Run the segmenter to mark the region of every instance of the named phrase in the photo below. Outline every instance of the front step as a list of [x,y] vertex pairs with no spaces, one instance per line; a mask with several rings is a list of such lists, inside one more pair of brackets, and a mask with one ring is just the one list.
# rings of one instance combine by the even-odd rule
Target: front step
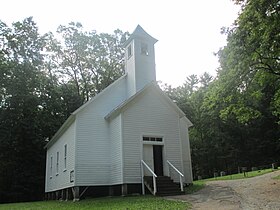
[[[156,179],[157,189],[157,193],[155,194],[159,196],[176,195],[181,195],[185,193],[180,190],[180,185],[176,183],[173,182],[170,177],[164,176],[158,176]],[[144,179],[145,184],[150,191],[152,192],[153,184],[153,177],[149,176],[145,176]]]

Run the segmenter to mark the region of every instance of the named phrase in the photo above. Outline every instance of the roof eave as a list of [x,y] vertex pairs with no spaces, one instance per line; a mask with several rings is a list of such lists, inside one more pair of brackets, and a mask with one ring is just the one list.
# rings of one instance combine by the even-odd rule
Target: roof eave
[[118,115],[121,111],[123,107],[124,107],[133,100],[141,94],[147,89],[155,83],[153,80],[152,82],[151,82],[135,94],[125,101],[118,106],[110,112],[103,118],[106,120],[108,120]]
[[71,114],[63,124],[60,128],[51,139],[44,147],[44,149],[46,149],[53,145],[64,132],[65,130],[71,126],[71,125],[75,120],[75,115],[73,114]]
[[127,76],[127,73],[126,73],[114,82],[108,86],[103,90],[91,99],[76,110],[72,113],[75,115],[90,104],[91,103],[97,99],[99,97],[105,93],[109,89],[116,85],[117,83]]
[[[156,83],[157,82],[153,81],[147,85],[141,90],[124,102],[107,114],[104,118],[106,120],[113,118],[119,114],[123,108],[124,107],[141,94],[146,90],[152,86],[155,87],[155,88],[160,95],[162,95],[162,96],[178,114],[180,118],[186,117],[184,112],[165,94],[159,87]],[[192,124],[187,117],[187,123],[189,126],[189,128]]]

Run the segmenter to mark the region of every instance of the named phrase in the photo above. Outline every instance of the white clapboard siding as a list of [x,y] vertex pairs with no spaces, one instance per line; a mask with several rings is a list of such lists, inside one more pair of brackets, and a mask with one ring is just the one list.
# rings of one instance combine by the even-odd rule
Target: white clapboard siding
[[[128,51],[126,48],[126,50],[126,57],[129,57],[129,59],[126,59],[125,62],[125,68],[128,73],[127,76],[127,91],[128,97],[129,97],[133,96],[136,92],[136,86],[135,69],[135,52],[130,58],[128,54],[127,55]],[[134,44],[135,44],[134,40],[132,40],[129,46],[131,47],[132,52],[133,52],[135,47]]]
[[122,102],[126,99],[126,80],[124,78],[118,81],[108,88],[87,106],[77,113],[76,120],[77,127],[76,144],[76,155],[77,153],[76,162],[76,185],[79,186],[102,185],[111,185],[111,152],[110,129],[109,122],[103,118]]
[[[75,120],[70,126],[56,142],[47,150],[46,169],[46,175],[45,192],[49,192],[69,187],[74,186],[75,182],[70,182],[70,171],[74,170],[75,166]],[[66,169],[65,167],[64,162],[64,145],[67,144]],[[56,167],[57,167],[56,162],[57,164],[57,152],[59,152],[59,157],[58,174]],[[51,164],[50,162],[51,156],[53,160],[52,169],[52,175],[50,169]]]
[[122,135],[121,131],[122,131],[121,127],[122,123],[121,120],[121,115],[119,115],[113,119],[110,123],[110,136],[111,142],[110,140],[111,165],[110,173],[111,175],[111,183],[112,185],[121,184],[123,183],[122,163]]
[[[164,137],[164,153],[165,155],[164,160],[170,160],[178,169],[182,171],[181,148],[179,129],[179,116],[162,97],[153,88],[149,88],[142,95],[137,98],[127,106],[126,110],[123,111],[123,145],[124,167],[124,183],[141,183],[140,162],[142,155],[142,135],[159,135]],[[167,169],[166,162],[164,162],[164,173]]]
[[185,183],[192,183],[193,179],[192,172],[191,159],[190,146],[188,132],[188,127],[186,122],[182,119],[180,120],[181,128],[181,132],[180,132],[182,143],[182,151],[183,165],[184,169]]

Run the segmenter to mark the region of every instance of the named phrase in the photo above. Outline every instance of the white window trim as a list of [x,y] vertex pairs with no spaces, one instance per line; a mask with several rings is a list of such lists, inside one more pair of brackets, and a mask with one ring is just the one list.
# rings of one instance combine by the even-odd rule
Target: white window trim
[[64,168],[63,172],[67,171],[67,159],[68,147],[66,143],[64,146]]
[[56,164],[56,176],[60,175],[59,174],[59,152],[57,152],[57,157],[56,161],[57,159]]
[[53,169],[53,156],[51,156],[50,159],[50,179],[52,179]]
[[74,170],[71,170],[70,173],[70,183],[73,183],[75,181],[75,177]]
[[147,43],[143,42],[141,42],[140,49],[141,53],[140,51],[141,55],[149,56],[149,47]]
[[[133,55],[132,44],[130,44],[127,49],[127,59],[130,59],[132,56]],[[130,51],[130,55],[129,53]]]
[[[144,134],[146,135],[142,135],[142,144],[157,145],[164,145],[164,136],[160,135],[153,135],[147,134],[149,135]],[[162,141],[144,141],[143,139],[144,137],[155,138],[162,138]]]

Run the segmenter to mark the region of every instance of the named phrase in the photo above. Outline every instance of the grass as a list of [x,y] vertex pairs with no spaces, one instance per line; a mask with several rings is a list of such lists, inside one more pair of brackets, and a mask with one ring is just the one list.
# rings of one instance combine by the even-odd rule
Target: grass
[[264,170],[252,171],[246,173],[246,177],[245,178],[243,173],[235,174],[219,177],[214,178],[204,179],[204,181],[208,181],[223,180],[233,180],[238,179],[251,178],[257,176],[258,176],[272,172],[276,170],[279,170],[277,169],[273,169],[275,170],[269,169],[262,169]]
[[185,188],[185,193],[187,194],[191,194],[200,190],[204,188],[205,184],[205,181],[203,180],[196,180],[198,181],[194,181],[193,184]]
[[[258,176],[272,172],[280,169],[271,170],[273,169],[263,169],[265,170],[260,170],[256,171],[248,172],[245,178],[243,173],[238,174],[234,174],[220,177],[204,179],[202,180],[198,180],[193,182],[193,185],[191,185],[185,188],[186,195],[187,194],[191,194],[204,188],[205,186],[206,181],[226,180],[231,180],[240,179],[251,178],[257,176]],[[276,179],[280,179],[280,175],[276,177],[273,178]]]
[[[96,210],[105,210],[109,209],[120,210],[131,210],[138,209],[136,210],[149,209],[153,210],[161,209],[159,210],[170,209],[178,210],[185,209],[191,209],[191,204],[184,202],[171,200],[167,200],[162,198],[151,196],[133,196],[129,197],[124,197],[102,198],[88,199],[73,203],[72,201],[50,201],[30,202],[22,203],[4,204],[0,204],[0,210],[58,210]],[[186,194],[190,194],[200,190],[205,186],[205,181],[225,180],[229,180],[249,178],[262,175],[268,173],[272,172],[272,169],[265,169],[257,171],[248,172],[246,177],[244,177],[243,173],[239,174],[228,175],[226,176],[206,179],[202,180],[194,181],[192,185],[185,188]],[[280,175],[273,178],[275,179],[280,179]]]
[[63,210],[89,210],[98,209],[103,210],[107,209],[118,210],[118,209],[123,210],[131,210],[135,209],[139,210],[146,209],[155,209],[153,210],[160,209],[162,210],[167,209],[174,209],[181,210],[190,208],[190,204],[186,203],[186,202],[166,200],[162,198],[151,196],[133,196],[129,197],[124,197],[102,198],[88,199],[73,203],[72,201],[50,201],[30,202],[22,203],[4,204],[0,204],[0,210],[58,210],[56,209]]
[[273,177],[273,179],[275,179],[280,180],[280,174],[279,176]]

